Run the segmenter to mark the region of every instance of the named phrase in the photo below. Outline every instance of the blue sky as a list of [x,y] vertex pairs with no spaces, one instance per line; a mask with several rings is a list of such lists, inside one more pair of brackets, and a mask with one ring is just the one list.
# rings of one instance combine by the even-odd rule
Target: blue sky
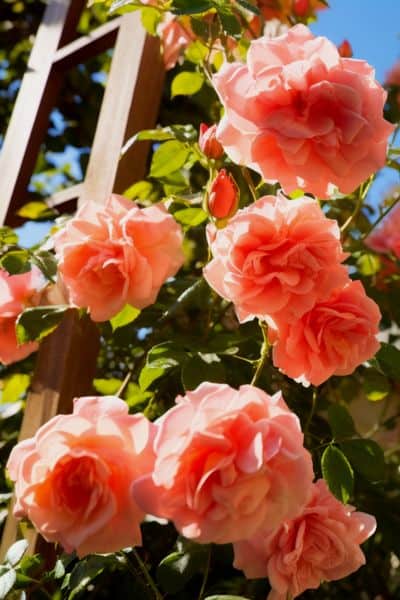
[[[345,39],[351,43],[355,58],[364,59],[375,68],[377,80],[383,83],[387,72],[396,61],[400,59],[400,0],[329,0],[330,8],[318,13],[318,21],[311,25],[312,31],[318,35],[324,35],[338,45]],[[385,193],[394,185],[400,185],[399,175],[391,169],[384,169],[378,176],[369,195],[369,200],[374,206],[378,205]]]

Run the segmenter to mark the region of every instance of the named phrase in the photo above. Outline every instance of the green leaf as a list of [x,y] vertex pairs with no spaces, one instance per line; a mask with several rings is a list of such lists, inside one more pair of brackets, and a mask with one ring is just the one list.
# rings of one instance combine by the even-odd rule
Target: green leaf
[[101,574],[108,565],[116,560],[112,555],[107,556],[93,555],[85,559],[78,562],[72,571],[69,581],[69,588],[72,590],[68,596],[68,600],[72,600],[87,588],[87,587],[97,576]]
[[169,174],[183,167],[189,155],[190,151],[182,142],[176,140],[172,140],[164,143],[157,149],[153,155],[150,172],[150,177],[158,178]]
[[17,250],[11,250],[2,255],[0,259],[0,267],[6,270],[11,275],[24,273],[31,270],[31,266],[29,262],[29,254],[27,250],[19,249]]
[[249,11],[256,15],[260,15],[261,14],[259,8],[255,6],[246,0],[236,0],[236,4],[240,5],[243,8],[247,11]]
[[379,365],[384,373],[389,377],[397,381],[400,381],[400,352],[397,348],[390,344],[382,343],[379,351],[375,357]]
[[47,206],[46,202],[40,201],[33,201],[27,203],[18,210],[17,214],[21,217],[32,220],[37,220],[52,219],[58,215],[57,211]]
[[17,339],[20,344],[26,343],[32,341],[39,341],[54,331],[59,324],[70,307],[66,305],[58,306],[44,306],[28,308],[24,310],[17,319],[16,328]]
[[199,225],[205,221],[208,217],[207,213],[201,208],[187,208],[179,210],[174,213],[174,218],[181,224],[187,227],[194,227]]
[[228,14],[224,12],[220,11],[219,13],[219,17],[223,28],[226,33],[231,36],[235,36],[240,35],[242,30],[241,25],[239,21],[236,16],[232,14]]
[[12,566],[16,566],[20,562],[26,551],[29,545],[27,540],[23,539],[14,543],[8,550],[5,556],[5,560]]
[[0,600],[4,600],[10,591],[13,587],[16,581],[16,572],[14,569],[10,569],[2,567],[0,567]]
[[389,382],[387,378],[376,369],[372,368],[368,368],[365,372],[363,384],[363,388],[368,399],[373,402],[380,401],[386,397],[390,391],[391,387]]
[[354,475],[353,470],[348,460],[341,450],[333,445],[329,445],[325,450],[322,456],[321,463],[323,477],[327,483],[330,490],[338,499],[344,503],[347,503],[353,492],[354,482]]
[[96,391],[101,394],[105,396],[112,395],[116,394],[120,388],[122,384],[122,380],[115,378],[104,379],[100,378],[93,379],[93,385]]
[[371,276],[375,274],[380,270],[381,264],[379,257],[374,254],[370,253],[363,253],[357,261],[357,266],[360,273],[364,276]]
[[140,315],[141,311],[132,306],[127,304],[121,311],[110,320],[111,325],[113,331],[114,331],[131,323]]
[[1,227],[0,228],[0,246],[7,245],[13,245],[18,243],[18,237],[16,233],[12,228],[5,226]]
[[160,563],[157,569],[157,579],[161,587],[169,594],[174,594],[183,589],[188,581],[197,573],[203,573],[207,563],[210,550],[209,546],[196,544],[185,541],[178,541],[178,545],[179,551],[174,552],[165,557]]
[[157,28],[161,20],[161,15],[160,11],[155,8],[149,7],[144,7],[141,12],[141,20],[144,27],[149,34],[153,35],[157,35]]
[[149,200],[154,200],[158,199],[158,195],[154,188],[153,184],[144,180],[135,183],[124,191],[123,194],[126,198],[134,200],[134,199]]
[[171,8],[172,12],[179,15],[186,14],[199,14],[207,11],[214,7],[214,3],[210,0],[174,0]]
[[206,57],[208,53],[208,47],[199,40],[196,40],[190,44],[187,48],[185,52],[185,56],[187,60],[195,64],[202,64]]
[[383,450],[375,441],[367,439],[356,439],[340,443],[340,447],[350,462],[352,466],[368,480],[372,482],[381,481],[385,478],[385,463]]
[[328,409],[328,420],[332,433],[333,437],[338,439],[346,437],[351,437],[356,433],[353,419],[345,406],[338,404],[331,404]]
[[142,391],[140,387],[135,383],[130,382],[127,387],[124,397],[129,407],[130,408],[134,408],[139,405],[146,403],[153,397],[153,393],[148,391]]
[[145,366],[142,370],[139,377],[139,384],[142,391],[146,391],[155,381],[162,377],[173,369],[181,365],[186,357],[186,353],[176,348],[172,342],[164,342],[153,347],[148,353]]
[[9,403],[17,401],[21,399],[24,395],[29,387],[31,378],[28,374],[12,374],[4,380],[4,385],[1,394],[1,403]]
[[200,354],[200,353],[187,359],[183,365],[182,374],[182,382],[185,390],[193,390],[204,381],[215,382],[225,382],[225,378],[226,376],[224,367],[218,356],[215,354]]
[[171,96],[172,98],[178,95],[192,95],[198,92],[202,87],[205,80],[204,75],[199,72],[183,71],[178,74],[173,80],[171,86]]
[[41,250],[32,255],[32,260],[41,271],[48,280],[53,281],[57,273],[58,264],[55,256],[52,252]]

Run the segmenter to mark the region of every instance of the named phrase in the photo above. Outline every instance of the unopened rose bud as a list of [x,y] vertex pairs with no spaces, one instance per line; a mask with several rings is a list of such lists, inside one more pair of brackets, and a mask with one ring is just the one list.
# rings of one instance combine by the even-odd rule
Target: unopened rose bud
[[345,39],[338,47],[338,51],[340,56],[343,58],[351,58],[353,55],[353,50],[351,45],[348,40]]
[[237,211],[239,200],[238,188],[234,180],[229,173],[227,173],[225,169],[221,169],[211,185],[208,201],[208,210],[213,217],[217,219],[226,219],[231,217]]
[[202,152],[209,158],[214,159],[218,159],[223,155],[224,151],[222,146],[216,137],[216,131],[217,127],[215,124],[209,127],[206,123],[201,123],[200,127],[199,142],[199,146]]
[[307,15],[310,9],[310,4],[309,0],[293,0],[293,13],[299,17],[303,17]]

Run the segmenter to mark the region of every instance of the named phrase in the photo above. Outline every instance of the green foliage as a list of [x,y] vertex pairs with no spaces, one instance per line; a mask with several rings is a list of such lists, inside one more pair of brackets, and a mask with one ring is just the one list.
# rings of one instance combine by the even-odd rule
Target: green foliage
[[321,462],[322,474],[331,491],[338,499],[344,503],[348,502],[353,493],[354,481],[354,475],[352,467],[344,454],[337,446],[329,445],[325,450],[322,456]]
[[39,341],[51,333],[59,324],[70,307],[67,305],[63,306],[43,306],[28,308],[18,317],[16,327],[17,338],[20,344],[35,341]]

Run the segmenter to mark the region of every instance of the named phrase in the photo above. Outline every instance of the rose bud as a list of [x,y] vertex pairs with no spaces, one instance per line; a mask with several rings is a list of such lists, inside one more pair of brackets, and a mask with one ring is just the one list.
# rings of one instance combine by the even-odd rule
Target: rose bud
[[294,0],[293,3],[293,11],[295,15],[302,17],[306,16],[310,9],[310,5],[309,0]]
[[216,137],[216,131],[217,125],[215,124],[209,127],[206,123],[201,123],[200,127],[199,140],[199,146],[202,152],[209,158],[214,159],[218,159],[223,155],[224,151],[222,146]]
[[343,58],[352,58],[353,54],[353,50],[351,45],[348,40],[345,39],[338,47],[338,49],[339,55]]
[[239,197],[237,185],[232,177],[225,169],[221,169],[212,183],[211,186],[208,199],[208,209],[210,214],[217,219],[225,219],[229,218],[235,214],[237,210],[239,201]]

